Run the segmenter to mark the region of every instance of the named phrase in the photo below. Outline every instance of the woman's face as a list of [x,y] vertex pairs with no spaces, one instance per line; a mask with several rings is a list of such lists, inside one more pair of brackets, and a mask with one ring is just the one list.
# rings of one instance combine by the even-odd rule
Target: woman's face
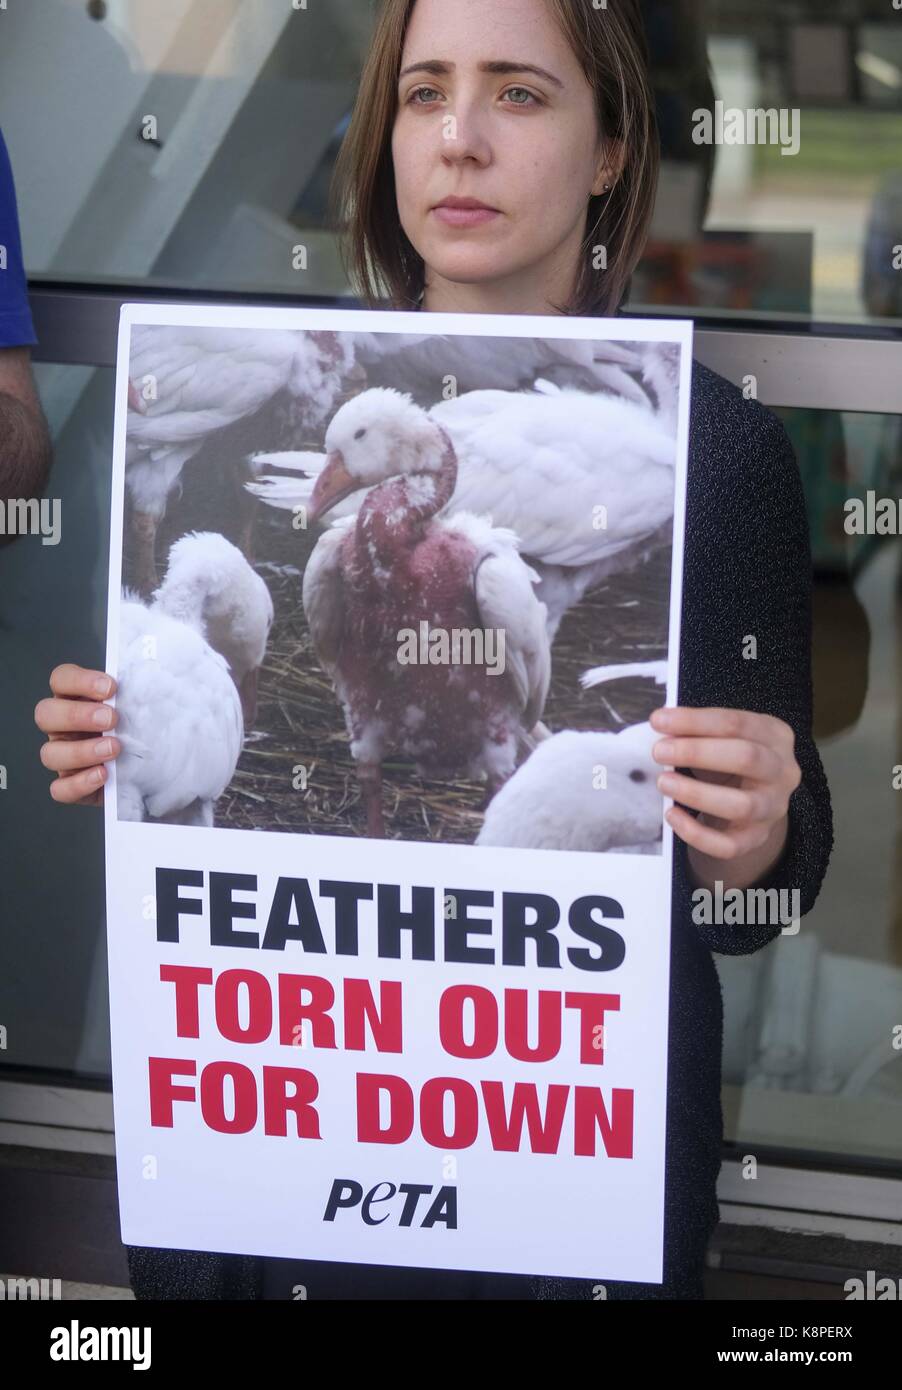
[[[527,282],[564,296],[570,292],[585,231],[588,199],[612,179],[604,167],[593,93],[576,57],[543,0],[416,0],[405,38],[398,89],[398,110],[391,139],[399,218],[410,241],[426,263],[429,288],[441,282],[521,291]],[[448,197],[480,200],[494,212],[469,214],[437,207]],[[505,64],[505,72],[483,70],[488,63]]]

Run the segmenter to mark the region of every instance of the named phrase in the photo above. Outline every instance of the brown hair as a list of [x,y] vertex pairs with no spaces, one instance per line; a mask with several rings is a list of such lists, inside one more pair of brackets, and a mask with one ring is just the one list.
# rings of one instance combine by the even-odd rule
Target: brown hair
[[[608,0],[607,8],[595,8],[589,0],[548,0],[554,15],[570,43],[595,94],[599,125],[605,139],[623,143],[623,165],[610,193],[590,197],[580,263],[573,295],[560,312],[582,315],[608,315],[616,312],[644,246],[654,206],[660,154],[647,66],[648,58],[639,0]],[[397,81],[405,35],[415,0],[381,0],[369,53],[364,65],[352,118],[336,162],[331,191],[332,215],[340,233],[343,264],[355,289],[370,307],[384,306],[386,296],[395,309],[416,307],[424,287],[424,263],[403,231],[398,214],[390,140],[397,110]],[[595,271],[591,253],[595,245],[607,248],[607,270]]]

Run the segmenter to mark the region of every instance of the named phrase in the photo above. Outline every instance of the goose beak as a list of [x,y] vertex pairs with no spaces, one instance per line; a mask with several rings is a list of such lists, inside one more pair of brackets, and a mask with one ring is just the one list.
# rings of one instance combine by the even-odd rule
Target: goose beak
[[238,686],[239,695],[246,729],[250,729],[256,716],[257,706],[257,667],[248,671]]
[[312,492],[308,515],[309,520],[316,521],[333,506],[361,487],[361,483],[348,472],[340,450],[328,454],[326,464],[316,481]]

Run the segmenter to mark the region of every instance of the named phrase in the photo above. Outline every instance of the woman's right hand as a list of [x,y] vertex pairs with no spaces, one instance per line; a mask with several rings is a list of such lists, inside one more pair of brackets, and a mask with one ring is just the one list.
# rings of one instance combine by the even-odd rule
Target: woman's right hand
[[40,754],[43,765],[59,775],[50,785],[51,797],[62,804],[103,805],[103,785],[108,775],[105,765],[121,752],[121,742],[108,734],[118,721],[118,712],[102,702],[116,692],[116,682],[111,676],[66,662],[53,669],[50,676],[50,687],[54,698],[43,698],[35,707],[34,717],[37,727],[49,737],[41,746]]

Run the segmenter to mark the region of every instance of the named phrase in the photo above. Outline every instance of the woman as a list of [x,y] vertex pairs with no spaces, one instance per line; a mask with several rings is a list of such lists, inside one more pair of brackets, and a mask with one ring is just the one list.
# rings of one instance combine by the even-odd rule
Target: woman
[[[304,1284],[310,1296],[596,1298],[601,1282],[610,1298],[700,1298],[705,1247],[718,1218],[715,1188],[723,1141],[720,1102],[721,997],[711,952],[752,952],[780,934],[780,926],[698,926],[690,916],[694,886],[796,888],[806,913],[817,896],[833,844],[830,796],[811,733],[810,558],[803,494],[790,445],[778,420],[722,379],[696,364],[693,375],[680,675],[681,707],[651,716],[663,736],[654,752],[663,769],[659,789],[682,804],[667,813],[675,834],[667,1134],[664,1283],[653,1285],[584,1281],[399,1270],[137,1249],[129,1250],[133,1282],[140,1297],[291,1297],[290,1286]],[[657,153],[638,0],[615,0],[604,10],[580,0],[385,0],[335,175],[347,217],[347,258],[369,304],[378,306],[380,277],[393,307],[457,312],[614,314],[642,249],[654,201]],[[115,687],[103,674],[64,664],[51,673],[52,699],[39,702],[35,721],[49,736],[41,760],[59,775],[50,792],[61,803],[100,804],[107,762],[119,752],[116,737],[92,742],[116,717],[97,703]]]

